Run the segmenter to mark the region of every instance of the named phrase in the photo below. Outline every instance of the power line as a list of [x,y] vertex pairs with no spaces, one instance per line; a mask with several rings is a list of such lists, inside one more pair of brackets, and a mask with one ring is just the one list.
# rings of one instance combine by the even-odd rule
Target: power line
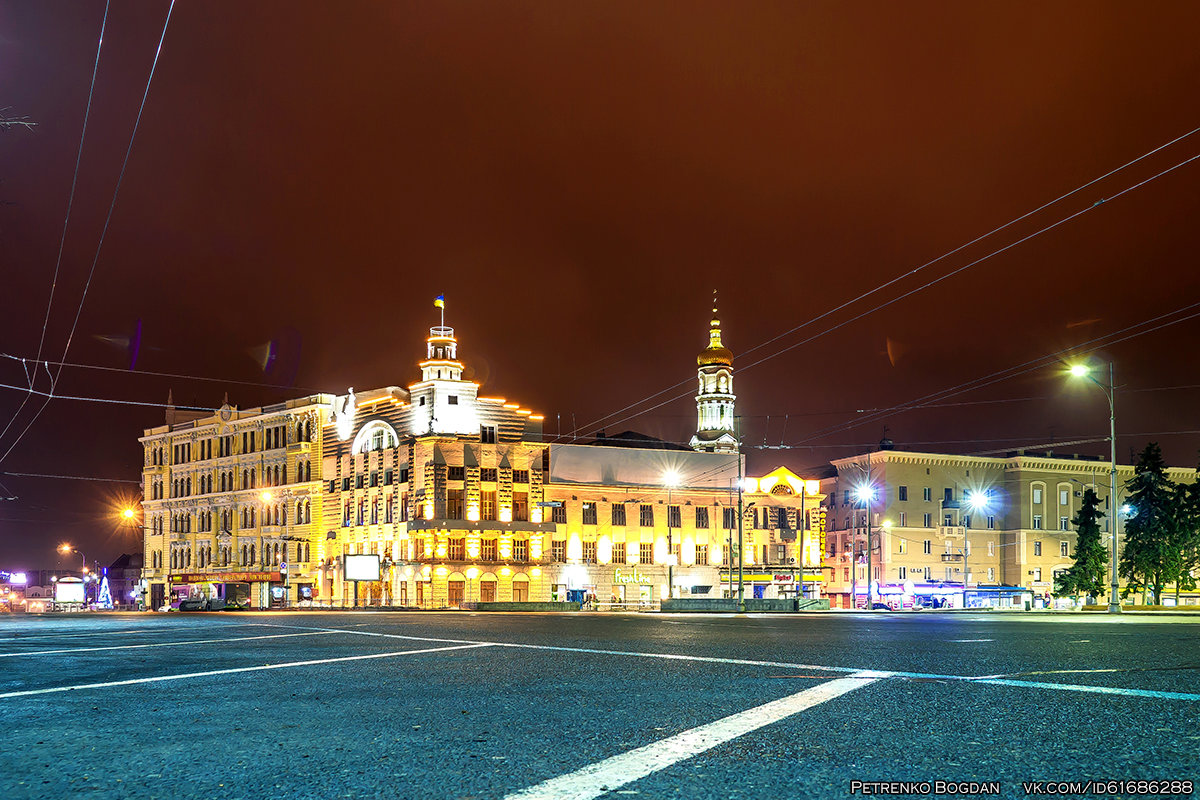
[[[928,267],[1025,219],[1196,133],[1200,128],[1196,128],[1063,195],[989,232],[914,269],[900,275],[874,288],[775,337],[748,349],[745,353],[750,353],[854,304],[865,298],[923,270]],[[1113,199],[1195,159],[1200,155],[1186,161],[1080,211],[1058,222],[990,254],[921,287],[835,326],[794,345],[780,350],[741,369],[747,369],[832,331],[951,276],[1084,213],[1109,200]],[[650,408],[624,418],[615,423],[605,423],[608,419],[691,382],[689,377],[584,426],[584,430],[591,429],[600,424],[618,424],[626,419],[638,416],[687,395],[677,395]]]
[[[308,387],[283,385],[241,380],[217,378],[186,374],[127,369],[115,367],[58,361],[47,361],[43,363],[57,366],[99,371],[114,372],[131,375],[171,378],[196,381],[249,386],[259,388],[267,388],[285,391],[302,391],[316,393],[334,393]],[[25,362],[25,358],[6,353],[0,353],[0,357],[18,361]]]
[[179,405],[153,402],[104,398],[56,394],[0,383],[0,389],[18,390],[50,399],[56,399],[132,406],[160,408],[174,408],[180,410],[215,413],[216,409],[210,407]]
[[[82,151],[88,124],[98,69],[98,65],[106,26],[110,2],[106,0],[105,8],[96,51],[96,55],[88,95],[71,186],[60,240],[60,245],[56,258],[51,287],[38,346],[35,362],[41,360],[50,314],[53,302],[69,224],[81,161]],[[26,395],[0,434],[0,441],[21,413],[32,394]]]
[[121,479],[88,476],[66,475],[15,472],[4,472],[0,474],[16,477],[26,477],[50,479],[58,479],[90,481],[112,483],[118,483],[139,484],[142,482],[137,480]]
[[[65,360],[73,339],[99,258],[100,254],[115,208],[119,193],[125,174],[157,65],[175,2],[171,0],[136,118],[110,204],[84,288],[61,358]],[[4,462],[8,456],[34,424],[52,399],[49,395],[30,421],[4,453],[0,455],[0,463]],[[63,369],[60,365],[51,385],[51,394]]]

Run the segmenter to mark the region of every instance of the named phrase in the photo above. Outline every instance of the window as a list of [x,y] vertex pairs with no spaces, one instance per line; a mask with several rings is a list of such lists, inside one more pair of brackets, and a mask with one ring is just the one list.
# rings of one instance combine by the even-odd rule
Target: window
[[583,541],[583,559],[584,563],[593,564],[597,562],[597,543],[594,541]]
[[994,552],[995,546],[993,541],[989,541],[987,544],[987,552],[988,556],[994,556]]
[[932,492],[931,487],[923,487],[923,501],[930,502],[932,498]]
[[447,395],[447,401],[448,405],[458,405],[458,395]]
[[905,566],[900,566],[898,569],[898,577],[902,580],[906,579],[907,575],[907,570]]
[[648,564],[653,563],[653,544],[649,543],[640,543],[639,548],[639,563]]
[[409,479],[409,472],[408,468],[401,468],[400,473],[400,477],[399,479],[400,483],[407,483]]
[[463,481],[465,478],[465,468],[462,466],[448,466],[448,479],[454,481]]
[[695,527],[698,529],[705,529],[709,528],[709,521],[708,508],[703,506],[697,506],[695,510]]
[[493,491],[485,491],[481,492],[482,508],[481,518],[485,520],[496,520],[497,501],[496,503],[497,492]]
[[460,520],[465,518],[464,489],[447,489],[447,518]]
[[457,561],[462,561],[465,557],[465,538],[450,538],[448,546],[448,556],[450,560]]
[[1036,505],[1040,505],[1043,501],[1043,490],[1039,487],[1035,487],[1032,491],[1032,502]]
[[528,500],[528,493],[524,492],[513,492],[513,521],[528,521],[529,517]]
[[1060,530],[1065,531],[1070,531],[1070,518],[1063,516],[1065,517],[1060,517]]
[[515,539],[513,542],[513,558],[517,561],[528,561],[528,539]]
[[928,566],[924,567],[924,579],[927,581],[931,579],[932,572],[932,568]]
[[923,554],[931,554],[932,550],[931,540],[923,540]]
[[1060,557],[1069,557],[1069,545],[1067,541],[1060,541]]
[[737,525],[737,518],[736,509],[732,507],[725,507],[722,509],[723,525],[723,529],[728,530],[736,529]]
[[480,437],[481,443],[492,444],[496,442],[496,426],[481,426],[480,433]]
[[1042,543],[1039,541],[1035,541],[1033,544],[1034,552],[1034,556],[1042,556]]
[[384,471],[384,485],[389,486],[393,484],[394,480],[394,472],[391,468]]
[[481,482],[491,482],[493,483],[497,481],[497,468],[481,468],[480,473],[480,478]]
[[681,507],[676,505],[676,506],[667,506],[667,524],[669,528],[681,528]]
[[355,476],[355,489],[364,489],[364,474],[359,474]]
[[708,565],[708,550],[709,548],[707,544],[698,544],[696,547],[696,559],[695,563],[698,565]]
[[1042,515],[1033,515],[1032,525],[1033,529],[1039,530],[1043,528],[1042,519]]
[[907,551],[907,544],[906,540],[902,539],[897,539],[896,544],[896,554],[905,554]]
[[[349,491],[351,487],[349,477],[345,477],[342,480],[341,491]],[[333,483],[331,480],[331,484]],[[331,490],[332,492],[332,485]]]
[[552,561],[557,562],[565,562],[566,558],[566,542],[563,540],[553,540],[551,550]]
[[987,570],[987,578],[989,582],[994,582],[995,578],[995,568],[989,567]]
[[584,503],[582,510],[582,521],[584,525],[597,525],[597,511],[595,503]]
[[1039,567],[1033,569],[1033,580],[1041,582],[1042,578],[1042,569]]
[[529,470],[513,470],[513,482],[519,484],[527,484],[529,481]]
[[426,543],[424,538],[417,538],[414,542],[414,558],[417,560],[423,560],[426,556]]
[[995,528],[996,519],[995,516],[987,516],[987,529],[994,530]]
[[932,528],[932,514],[928,512],[923,514],[923,526],[927,528]]
[[565,505],[552,506],[552,522],[556,524],[566,524],[567,520],[567,517]]
[[627,551],[625,542],[612,542],[612,563],[617,564],[623,564],[627,563]]
[[906,512],[901,511],[898,515],[898,523],[899,527],[907,527],[907,516]]
[[370,473],[369,480],[369,486],[373,488],[379,486],[379,474],[376,470]]
[[908,501],[908,487],[904,485],[900,485],[898,488],[898,501]]
[[626,508],[624,504],[614,504],[611,508],[611,524],[615,526],[624,526],[627,524],[626,519]]
[[1069,489],[1059,489],[1059,505],[1064,506],[1069,505]]
[[485,561],[495,561],[497,558],[497,539],[485,539],[482,543],[482,559]]
[[652,505],[646,504],[640,505],[639,520],[639,525],[642,527],[653,527],[654,523],[654,510]]

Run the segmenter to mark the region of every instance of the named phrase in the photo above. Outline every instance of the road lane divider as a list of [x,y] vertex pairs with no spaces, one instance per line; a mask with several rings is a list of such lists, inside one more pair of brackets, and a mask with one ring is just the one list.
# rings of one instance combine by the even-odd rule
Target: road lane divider
[[451,651],[473,649],[492,646],[485,643],[474,644],[350,656],[287,662],[168,675],[94,683],[15,691],[0,693],[0,699],[5,699],[84,690],[154,683],[269,670],[340,663]]
[[793,694],[680,733],[657,742],[622,753],[508,795],[504,800],[592,800],[680,762],[759,729],[836,698],[889,675],[883,672],[861,671],[847,677],[837,678]]
[[312,631],[302,633],[270,634],[255,636],[214,639],[185,640],[156,643],[147,643],[128,645],[116,645],[17,652],[0,653],[0,658],[82,653],[89,652],[151,648],[215,643],[242,642],[269,639],[327,635],[340,631]]

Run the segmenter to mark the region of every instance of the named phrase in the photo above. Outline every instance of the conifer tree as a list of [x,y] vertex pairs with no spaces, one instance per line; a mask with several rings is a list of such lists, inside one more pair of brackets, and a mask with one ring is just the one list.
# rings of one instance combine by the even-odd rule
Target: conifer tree
[[1134,476],[1127,485],[1132,513],[1125,526],[1125,539],[1118,570],[1120,576],[1126,580],[1125,594],[1146,588],[1150,590],[1155,604],[1160,604],[1163,587],[1177,574],[1178,517],[1178,498],[1172,482],[1167,478],[1161,450],[1157,444],[1151,442],[1139,456]]
[[1072,566],[1056,577],[1055,595],[1070,596],[1084,595],[1090,598],[1100,597],[1106,591],[1105,582],[1107,574],[1108,550],[1101,542],[1101,532],[1099,520],[1106,515],[1099,510],[1099,500],[1093,489],[1089,488],[1085,490],[1080,508],[1072,521],[1077,535]]

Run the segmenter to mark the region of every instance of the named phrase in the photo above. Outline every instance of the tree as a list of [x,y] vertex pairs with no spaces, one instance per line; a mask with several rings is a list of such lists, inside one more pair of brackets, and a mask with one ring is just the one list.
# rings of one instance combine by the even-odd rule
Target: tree
[[1077,535],[1075,550],[1072,555],[1073,565],[1056,577],[1055,594],[1059,596],[1070,595],[1085,595],[1092,599],[1105,593],[1105,581],[1107,574],[1108,550],[1101,542],[1101,532],[1099,520],[1106,515],[1099,510],[1099,500],[1093,489],[1087,488],[1084,493],[1082,503],[1072,522],[1076,529]]
[[1129,493],[1128,500],[1134,512],[1125,525],[1125,542],[1119,565],[1119,575],[1127,580],[1124,595],[1144,589],[1150,589],[1155,604],[1160,604],[1163,587],[1178,574],[1178,494],[1173,483],[1167,478],[1161,450],[1156,443],[1151,442],[1139,456],[1133,477],[1126,486]]
[[1192,484],[1177,485],[1175,494],[1176,508],[1175,542],[1174,549],[1176,556],[1172,578],[1175,587],[1176,603],[1181,590],[1190,591],[1196,589],[1198,573],[1200,573],[1200,469],[1198,469]]

